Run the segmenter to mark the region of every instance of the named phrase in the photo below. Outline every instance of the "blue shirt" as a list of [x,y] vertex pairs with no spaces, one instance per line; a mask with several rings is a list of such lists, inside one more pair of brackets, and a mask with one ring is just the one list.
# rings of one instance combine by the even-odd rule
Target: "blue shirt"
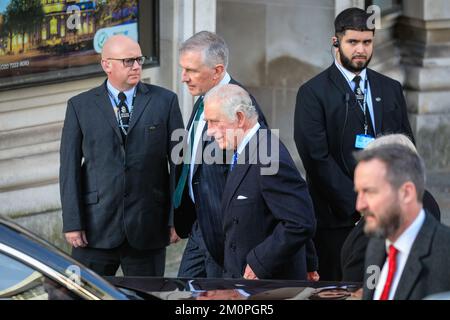
[[[367,79],[367,89],[364,93],[367,107],[370,112],[370,116],[375,135],[376,134],[376,130],[374,117],[374,113],[371,93],[370,84],[367,78],[367,69],[366,68],[361,71],[359,75],[361,78],[359,86],[360,88],[365,89],[365,80]],[[352,91],[354,91],[356,85],[353,81],[353,78],[357,75],[341,66],[335,59],[335,64],[342,74],[346,80]]]
[[[120,101],[117,95],[121,92],[115,88],[111,85],[109,81],[107,81],[107,88],[110,94],[108,94],[109,97],[115,113],[117,119],[117,105],[118,105]],[[126,97],[126,103],[129,109],[130,114],[132,113],[133,109],[133,98],[136,87],[133,88],[129,90],[125,91],[124,92],[124,93]]]

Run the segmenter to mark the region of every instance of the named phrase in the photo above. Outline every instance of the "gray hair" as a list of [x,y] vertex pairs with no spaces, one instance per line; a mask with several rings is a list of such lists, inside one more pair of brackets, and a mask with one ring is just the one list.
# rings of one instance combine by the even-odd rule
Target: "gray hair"
[[188,51],[202,51],[205,65],[212,68],[219,64],[223,64],[226,70],[228,64],[229,50],[223,38],[216,34],[212,32],[206,31],[200,31],[182,43],[179,50],[180,55]]
[[206,95],[204,99],[205,104],[211,100],[218,100],[221,105],[221,109],[227,117],[228,119],[232,121],[236,120],[236,112],[242,112],[248,120],[258,120],[258,114],[255,107],[252,103],[250,96],[243,88],[237,85],[231,84],[217,86],[210,90]]
[[362,151],[355,153],[355,157],[358,163],[361,162],[365,162],[377,159],[383,162],[386,166],[387,172],[386,177],[393,188],[398,189],[406,182],[410,181],[415,185],[417,192],[417,200],[422,203],[425,186],[425,167],[423,161],[419,155],[408,147],[397,143],[391,143],[372,148],[368,148]]
[[388,144],[398,144],[407,147],[415,153],[418,153],[416,148],[413,143],[409,137],[403,134],[389,134],[385,135],[379,136],[378,137],[367,145],[367,149],[371,149],[382,146]]

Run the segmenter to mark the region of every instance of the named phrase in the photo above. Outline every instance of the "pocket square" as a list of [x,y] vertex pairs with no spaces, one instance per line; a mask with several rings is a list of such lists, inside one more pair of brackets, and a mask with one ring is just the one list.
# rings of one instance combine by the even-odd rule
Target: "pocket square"
[[245,196],[239,195],[237,198],[237,200],[242,200],[249,199]]

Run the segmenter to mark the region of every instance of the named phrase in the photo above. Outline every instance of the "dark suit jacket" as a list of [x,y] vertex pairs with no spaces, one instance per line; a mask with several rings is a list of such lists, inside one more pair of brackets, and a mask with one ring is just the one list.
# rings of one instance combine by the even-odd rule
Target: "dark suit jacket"
[[[316,212],[318,228],[335,228],[352,226],[360,218],[355,209],[356,197],[353,184],[353,173],[355,166],[353,155],[356,135],[364,133],[364,116],[348,83],[334,63],[332,66],[300,87],[297,95],[294,128],[294,138],[307,175],[307,181]],[[400,133],[413,137],[408,119],[405,101],[400,83],[369,69],[367,71],[372,96],[375,124],[377,134]]]
[[[341,253],[342,281],[362,282],[364,277],[364,262],[367,246],[370,238],[364,234],[365,219],[361,217],[361,219],[355,228],[349,234],[342,247]],[[438,221],[440,221],[440,210],[438,205],[433,196],[427,191],[425,191],[423,199],[423,207],[428,212]]]
[[[439,223],[434,217],[427,213],[425,221],[414,242],[394,296],[394,300],[417,300],[422,299],[429,295],[450,290],[450,256],[448,253],[450,246],[450,228]],[[385,239],[373,238],[369,242],[366,255],[366,268],[371,265],[378,266],[381,270],[386,259],[386,254]],[[364,279],[363,299],[368,300],[373,299],[375,289],[369,289],[366,284],[373,282],[368,278],[372,275],[366,273]]]
[[[311,199],[305,182],[299,173],[285,146],[281,143],[275,135],[263,135],[260,130],[252,138],[247,145],[244,154],[239,155],[238,163],[233,170],[229,172],[222,200],[222,209],[224,217],[225,246],[224,261],[224,277],[238,278],[243,276],[245,267],[248,263],[259,279],[306,279],[306,263],[305,246],[314,234],[315,226],[315,221]],[[278,172],[272,175],[264,175],[260,169],[278,165]],[[271,145],[270,136],[279,143],[279,150]],[[268,154],[272,154],[269,166],[264,158]]]
[[[193,224],[197,218],[206,246],[210,254],[220,266],[223,262],[223,239],[222,216],[220,205],[229,165],[225,164],[195,164],[192,181],[195,204],[192,201],[189,195],[189,176],[184,190],[182,200],[180,207],[174,210],[175,218],[174,223],[178,235],[184,238],[188,237],[191,231]],[[259,122],[265,124],[267,123],[265,118],[259,106],[253,96],[249,95],[259,115]],[[215,143],[214,139],[206,136],[206,130],[204,130],[204,138],[203,148],[199,148],[198,152],[202,152],[206,146]],[[196,112],[199,106],[200,100],[197,100],[187,126],[187,131],[191,126]],[[242,87],[243,86],[231,78],[230,84],[236,84]],[[177,182],[181,172],[182,164],[178,168]]]
[[85,230],[90,248],[114,248],[121,244],[126,238],[132,247],[139,249],[155,249],[167,246],[169,238],[168,227],[172,222],[170,207],[170,200],[175,181],[174,164],[170,161],[170,174],[168,168],[171,150],[176,143],[170,141],[171,131],[183,127],[182,117],[179,109],[177,96],[172,92],[157,86],[139,83],[126,143],[122,139],[117,120],[104,84],[96,88],[71,98],[68,103],[62,135],[61,147],[60,186],[63,217],[63,232]]

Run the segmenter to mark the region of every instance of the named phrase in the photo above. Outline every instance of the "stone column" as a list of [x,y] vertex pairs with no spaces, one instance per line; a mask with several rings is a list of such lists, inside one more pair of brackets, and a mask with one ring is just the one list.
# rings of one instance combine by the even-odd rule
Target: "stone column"
[[415,0],[404,2],[404,16],[399,20],[398,35],[401,40],[402,58],[406,73],[405,87],[409,110],[412,115],[412,121],[417,139],[419,150],[424,157],[428,168],[434,170],[441,170],[450,171],[450,76],[450,2],[443,0]]
[[435,188],[437,195],[442,194],[441,208],[450,207],[447,190],[448,180],[450,173],[450,59],[450,2],[443,0],[409,0],[403,2],[403,17],[400,18],[397,31],[401,46],[402,54],[402,62],[405,67],[405,91],[414,132],[419,152],[424,157],[428,173],[429,187]]

